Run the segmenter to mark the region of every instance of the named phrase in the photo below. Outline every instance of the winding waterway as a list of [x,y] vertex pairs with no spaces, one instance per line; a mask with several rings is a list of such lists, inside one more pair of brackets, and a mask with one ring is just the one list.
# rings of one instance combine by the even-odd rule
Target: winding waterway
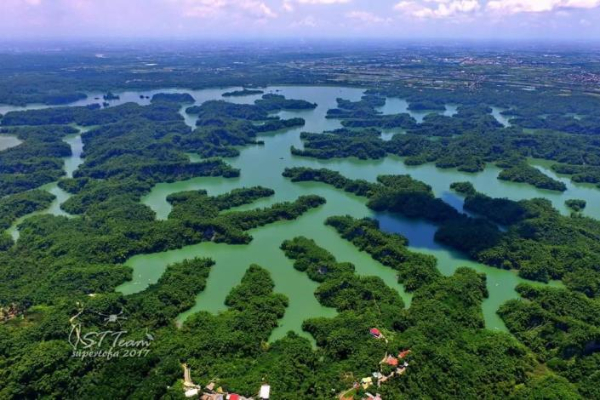
[[[584,199],[591,205],[600,202],[600,190],[590,185],[575,184],[563,177],[556,177],[567,184],[568,190],[562,193],[536,189],[532,186],[497,180],[499,169],[493,166],[480,173],[465,173],[452,169],[438,169],[434,165],[406,166],[399,157],[365,161],[355,159],[319,160],[291,156],[290,146],[302,147],[299,134],[303,131],[320,132],[341,127],[339,121],[325,118],[327,110],[335,107],[337,97],[355,101],[361,98],[363,91],[357,88],[280,86],[266,89],[293,99],[304,99],[318,104],[316,110],[278,113],[282,118],[299,117],[306,119],[306,126],[263,136],[264,146],[243,147],[239,156],[225,160],[241,171],[241,176],[235,179],[213,178],[198,178],[172,183],[158,183],[142,201],[156,212],[157,218],[166,219],[172,209],[165,198],[170,194],[183,191],[205,189],[212,195],[222,194],[236,188],[259,185],[275,189],[275,196],[240,208],[247,209],[267,206],[277,202],[294,200],[302,195],[316,194],[328,199],[324,206],[310,211],[296,220],[280,222],[252,230],[253,241],[247,245],[234,245],[202,243],[162,253],[138,255],[128,260],[126,264],[133,268],[133,280],[117,288],[124,293],[136,293],[157,281],[168,264],[195,257],[210,257],[216,261],[205,290],[197,296],[195,307],[178,317],[180,322],[199,309],[215,313],[226,309],[224,301],[231,288],[238,284],[249,264],[256,263],[269,270],[276,284],[275,290],[286,295],[290,300],[289,307],[271,339],[279,338],[291,329],[302,334],[301,325],[306,318],[336,315],[335,311],[320,305],[313,294],[317,284],[309,280],[306,275],[293,269],[292,262],[285,257],[279,247],[284,240],[303,235],[313,239],[339,260],[355,263],[358,274],[379,276],[391,287],[395,287],[408,305],[411,298],[397,282],[396,273],[391,269],[383,266],[338,236],[334,230],[323,224],[328,216],[348,214],[357,217],[370,217],[378,219],[383,230],[401,234],[408,238],[412,250],[436,256],[441,273],[451,275],[459,266],[467,266],[486,274],[489,298],[484,301],[483,310],[486,326],[491,329],[506,329],[496,312],[502,303],[517,296],[514,287],[521,282],[529,282],[518,277],[515,271],[500,270],[469,261],[465,256],[438,244],[433,239],[436,227],[428,222],[411,220],[387,213],[374,213],[366,207],[366,200],[316,182],[292,183],[280,175],[286,167],[302,166],[335,170],[350,178],[360,178],[373,181],[380,174],[408,174],[429,184],[435,194],[462,211],[463,199],[449,190],[450,182],[471,181],[478,191],[494,197],[505,197],[515,200],[543,197],[548,199],[564,214],[568,213],[563,200],[570,198]],[[190,93],[198,104],[210,99],[222,99],[221,93],[239,88],[222,88],[196,91],[170,89],[139,92],[119,92],[120,99],[110,102],[114,105],[130,101],[148,105],[152,94],[160,92]],[[408,104],[403,99],[389,99],[381,111],[388,114],[410,112],[420,122],[427,113],[416,113],[408,111]],[[81,161],[80,156],[65,161],[65,171],[72,174]],[[84,105],[103,101],[100,94],[90,94],[89,98],[72,105]],[[226,99],[238,103],[253,103],[260,95]],[[532,160],[532,164],[555,177],[545,161]],[[589,206],[584,214],[600,219],[600,210]],[[510,122],[500,114],[501,109],[493,109],[492,114],[506,126]],[[193,127],[196,119],[183,113],[186,123]],[[445,115],[454,115],[457,107],[447,105]],[[73,138],[72,150],[82,145]],[[395,132],[387,132],[385,138],[389,139]],[[58,216],[62,212],[59,206],[54,210]],[[67,199],[57,199],[58,206]],[[191,154],[193,162],[200,158]]]
[[[53,182],[38,188],[52,194],[56,197],[47,209],[28,214],[17,219],[7,231],[12,237],[14,241],[17,241],[20,235],[19,230],[19,226],[22,222],[31,217],[37,215],[49,215],[73,217],[62,209],[61,205],[71,197],[69,193],[65,191],[58,186],[58,182]],[[79,133],[69,135],[64,137],[63,141],[67,143],[71,149],[71,155],[63,159],[64,163],[63,168],[67,177],[73,177],[73,174],[83,162],[82,153],[83,155],[83,144],[81,134],[89,130],[91,128],[83,127],[78,127]]]

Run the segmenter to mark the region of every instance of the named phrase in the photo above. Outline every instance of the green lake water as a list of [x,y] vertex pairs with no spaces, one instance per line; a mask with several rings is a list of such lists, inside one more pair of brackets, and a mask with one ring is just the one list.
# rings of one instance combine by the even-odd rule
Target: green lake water
[[510,119],[510,118],[501,114],[501,112],[506,110],[498,107],[491,107],[492,111],[492,115],[496,118],[496,120],[506,127],[507,127],[511,126]]
[[[506,196],[510,193],[513,198],[528,198],[531,192],[521,193],[524,187],[496,180],[499,169],[490,168],[479,174],[462,173],[455,170],[441,170],[432,165],[406,167],[398,156],[374,161],[350,159],[323,161],[291,156],[290,146],[302,147],[299,136],[302,131],[320,132],[340,127],[339,121],[324,119],[327,110],[335,106],[337,96],[356,101],[362,96],[362,90],[321,87],[278,87],[271,90],[278,90],[288,98],[304,99],[319,103],[319,108],[310,111],[278,113],[283,118],[302,116],[308,123],[303,127],[261,137],[266,145],[243,148],[239,157],[226,160],[242,172],[241,177],[233,179],[213,178],[197,178],[179,182],[158,184],[142,201],[156,212],[158,218],[166,219],[171,209],[165,198],[170,194],[182,191],[203,189],[213,196],[236,188],[260,185],[275,189],[276,195],[241,208],[246,209],[267,206],[276,202],[293,200],[304,194],[317,194],[327,198],[327,204],[302,216],[295,221],[282,222],[250,231],[255,239],[249,245],[237,246],[209,243],[204,243],[162,253],[141,255],[132,258],[126,263],[134,269],[134,279],[117,289],[125,293],[135,293],[157,281],[168,264],[192,257],[210,257],[216,261],[205,290],[197,296],[195,307],[180,316],[179,321],[200,310],[218,312],[225,309],[224,299],[234,285],[239,283],[244,272],[251,263],[257,263],[270,271],[276,284],[276,291],[286,294],[290,300],[290,305],[272,339],[280,337],[290,330],[301,331],[301,324],[306,318],[332,315],[333,310],[320,306],[313,295],[316,284],[295,270],[279,248],[282,241],[301,235],[311,238],[336,256],[339,261],[354,262],[358,274],[380,276],[390,287],[395,287],[406,302],[410,304],[410,297],[397,282],[395,272],[373,260],[366,254],[358,251],[323,223],[328,216],[349,214],[358,217],[366,216],[377,218],[384,230],[399,233],[409,238],[412,250],[434,255],[439,260],[438,267],[445,275],[451,275],[459,266],[468,266],[486,274],[490,296],[484,303],[483,310],[487,326],[491,329],[506,329],[495,311],[505,300],[516,298],[515,286],[523,281],[515,272],[496,269],[469,261],[465,257],[434,242],[435,226],[421,221],[411,221],[396,215],[372,213],[365,205],[366,201],[319,183],[292,183],[280,175],[286,167],[299,166],[334,169],[351,178],[375,179],[377,175],[408,173],[432,186],[436,194],[457,208],[462,209],[463,200],[448,189],[451,182],[462,180],[472,181],[479,190],[495,196]],[[238,102],[255,100],[240,98]],[[547,194],[535,192],[535,196]]]
[[22,143],[16,136],[8,135],[0,135],[0,151],[5,150],[9,148],[17,146]]
[[[333,316],[335,311],[320,305],[313,295],[317,285],[304,274],[293,269],[292,262],[285,257],[279,247],[284,240],[302,235],[313,239],[339,260],[354,263],[358,274],[378,276],[390,287],[396,288],[406,303],[410,305],[411,296],[397,283],[396,274],[392,269],[383,266],[338,236],[334,230],[323,224],[328,216],[349,214],[355,217],[367,216],[378,219],[383,230],[401,234],[409,239],[411,250],[436,256],[440,272],[450,276],[459,266],[467,266],[486,274],[489,297],[482,305],[487,328],[506,330],[496,311],[504,301],[518,297],[514,289],[521,282],[534,283],[519,278],[515,271],[500,270],[472,262],[463,255],[438,244],[433,239],[436,227],[428,222],[411,220],[387,213],[375,214],[365,206],[366,200],[318,183],[292,183],[280,175],[286,167],[301,166],[337,170],[349,178],[373,180],[380,174],[409,174],[431,186],[435,194],[462,211],[463,199],[448,189],[451,182],[468,181],[479,191],[494,197],[505,197],[515,200],[543,197],[548,199],[564,214],[568,213],[563,200],[570,198],[581,198],[589,202],[585,214],[600,219],[600,210],[590,206],[600,201],[600,190],[590,185],[574,184],[550,171],[548,163],[532,159],[532,164],[567,184],[568,190],[564,193],[539,190],[528,185],[497,180],[500,170],[492,165],[480,173],[465,173],[452,169],[438,169],[434,165],[406,166],[399,157],[365,161],[355,159],[319,160],[291,156],[290,146],[303,147],[299,137],[302,131],[321,132],[341,127],[340,121],[325,119],[327,110],[335,107],[337,97],[355,101],[361,98],[363,91],[355,88],[282,86],[265,89],[295,99],[304,99],[319,104],[316,110],[278,113],[282,118],[303,117],[307,126],[261,136],[266,145],[242,148],[240,156],[225,160],[242,171],[240,178],[198,178],[172,183],[158,183],[142,201],[156,212],[158,219],[167,219],[171,209],[165,198],[170,194],[190,190],[207,190],[210,195],[222,194],[236,188],[259,185],[275,189],[276,195],[237,209],[249,209],[268,206],[276,202],[296,200],[300,195],[317,194],[327,199],[327,204],[305,214],[296,220],[280,222],[252,230],[253,241],[247,245],[234,245],[202,243],[162,253],[138,255],[128,260],[125,264],[133,268],[133,279],[117,289],[126,294],[138,292],[159,279],[168,264],[196,257],[210,257],[217,263],[210,273],[206,289],[197,296],[195,307],[178,317],[180,323],[193,313],[202,310],[216,313],[226,309],[224,301],[231,288],[238,284],[249,265],[255,263],[269,270],[275,282],[275,290],[286,295],[291,301],[271,339],[277,339],[291,329],[307,336],[300,328],[306,318]],[[115,105],[130,101],[147,105],[154,92],[190,93],[198,104],[210,99],[222,99],[221,94],[237,87],[194,91],[170,89],[139,92],[118,92],[120,99],[109,103]],[[389,99],[380,111],[387,114],[409,111],[407,101],[400,99]],[[65,162],[65,172],[72,173],[82,161],[75,156]],[[88,98],[71,105],[85,105],[102,101],[101,94],[92,94]],[[235,103],[251,103],[261,96],[226,98]],[[492,113],[504,126],[510,123],[496,107]],[[194,126],[196,118],[184,114],[185,105],[181,112],[189,126]],[[81,141],[66,139],[73,149],[81,148]],[[447,105],[444,115],[452,115],[457,111],[455,106]],[[410,113],[420,122],[428,112]],[[382,136],[386,140],[402,130],[384,132]],[[63,211],[53,205],[48,212],[58,215]],[[189,159],[196,161],[201,158],[192,154]],[[57,199],[58,206],[69,197]],[[560,286],[559,282],[550,282],[554,286]]]

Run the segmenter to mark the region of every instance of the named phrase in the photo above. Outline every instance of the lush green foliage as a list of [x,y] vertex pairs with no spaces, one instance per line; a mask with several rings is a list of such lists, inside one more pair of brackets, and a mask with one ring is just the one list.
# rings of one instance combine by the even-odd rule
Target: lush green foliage
[[[315,367],[315,375],[321,384],[317,387],[334,387],[338,393],[351,387],[353,383],[375,371],[388,373],[393,369],[379,363],[386,354],[396,355],[399,350],[410,349],[409,365],[404,375],[392,378],[376,390],[386,398],[447,397],[511,396],[520,384],[527,383],[535,363],[522,347],[507,335],[490,332],[482,329],[481,301],[486,297],[485,278],[465,268],[460,269],[451,277],[438,276],[415,291],[410,310],[404,310],[398,296],[377,278],[355,276],[351,265],[336,263],[332,256],[309,239],[297,238],[282,245],[287,256],[295,259],[294,268],[306,272],[312,279],[322,282],[315,293],[321,304],[337,308],[339,315],[331,319],[320,318],[306,321],[303,327],[315,336],[323,360]],[[367,221],[356,221],[346,217],[336,218],[334,223],[347,223],[362,227],[368,226],[363,243],[377,231],[376,226]],[[371,327],[376,327],[385,334],[386,340],[377,340],[368,335]],[[398,237],[388,239],[390,244],[403,240]],[[345,377],[346,387],[340,385],[340,375]],[[361,389],[354,393],[364,396],[366,392]]]
[[600,234],[600,223],[596,220],[575,215],[568,217],[560,215],[547,200],[537,199],[517,202],[505,199],[493,199],[481,194],[467,196],[465,203],[465,209],[486,217],[490,220],[507,226],[508,230],[502,234],[496,244],[484,250],[471,252],[479,261],[498,267],[519,269],[521,276],[537,280],[560,279],[570,288],[594,297],[600,295],[600,272],[597,267],[600,262],[600,250],[597,239]]
[[343,238],[351,242],[362,251],[366,251],[377,261],[398,271],[398,280],[410,291],[415,290],[440,278],[440,274],[436,267],[436,258],[407,250],[408,243],[407,238],[394,234],[388,234],[380,231],[377,222],[373,220],[356,220],[351,217],[332,217],[327,220],[326,224],[334,227]]
[[64,174],[62,157],[71,156],[71,149],[62,139],[68,134],[76,133],[77,130],[69,126],[41,126],[37,127],[3,128],[0,133],[8,133],[15,134],[24,143],[0,152],[0,197],[29,190],[57,180]]
[[517,289],[527,301],[509,301],[498,311],[513,334],[522,342],[535,352],[536,356],[548,365],[552,370],[578,385],[580,393],[586,398],[596,398],[600,392],[598,386],[598,371],[600,367],[600,358],[598,354],[600,339],[600,308],[599,303],[573,291],[545,288],[543,289],[522,285]]
[[[544,281],[560,279],[570,288],[582,292],[591,297],[600,295],[600,249],[597,239],[600,235],[600,221],[577,216],[565,217],[552,207],[548,200],[536,199],[516,202],[508,199],[495,199],[476,192],[471,185],[463,183],[451,185],[454,189],[466,195],[464,209],[476,214],[477,218],[462,214],[442,200],[434,196],[429,186],[406,175],[394,176],[379,176],[377,183],[348,179],[336,172],[322,169],[292,168],[284,171],[284,175],[295,181],[319,181],[368,198],[368,206],[376,211],[389,211],[399,213],[407,217],[424,219],[440,225],[435,235],[436,240],[464,252],[477,261],[499,268],[519,270],[520,275],[529,279]],[[506,231],[500,230],[496,224],[507,227]]]
[[504,170],[499,174],[498,179],[515,182],[526,183],[530,184],[538,188],[564,192],[568,189],[565,184],[548,176],[536,168],[531,166],[525,162],[524,162]]
[[295,155],[327,159],[338,157],[356,157],[360,159],[378,159],[386,156],[386,151],[381,147],[380,133],[373,129],[367,129],[360,131],[341,129],[336,131],[318,134],[305,132],[300,135],[304,142],[304,149],[291,148],[291,152]]
[[305,110],[317,108],[317,104],[308,102],[304,100],[294,100],[286,99],[284,96],[275,94],[264,94],[261,99],[255,102],[256,106],[265,110],[269,112],[269,113],[276,112],[283,110]]
[[35,190],[0,198],[0,230],[6,230],[19,218],[23,216],[36,211],[40,211],[50,206],[50,205],[55,198],[55,196],[45,191],[39,190]]
[[455,182],[450,185],[451,189],[466,196],[472,195],[476,194],[476,191],[473,185],[469,182]]
[[593,166],[589,165],[575,165],[559,164],[555,164],[551,167],[556,173],[571,175],[571,179],[576,182],[585,183],[589,183],[600,184],[600,168],[596,165]]
[[[390,154],[406,157],[405,162],[409,165],[418,165],[434,161],[438,168],[455,168],[467,172],[481,172],[490,161],[511,169],[501,172],[500,179],[529,183],[541,188],[562,191],[566,190],[564,184],[549,177],[522,161],[515,164],[514,160],[523,160],[527,157],[544,158],[562,163],[552,167],[558,172],[573,175],[573,181],[600,183],[600,174],[597,170],[600,163],[600,145],[593,131],[586,128],[574,135],[570,129],[529,131],[523,130],[526,126],[503,127],[492,115],[489,107],[464,103],[452,117],[432,114],[425,117],[423,123],[418,124],[407,114],[384,115],[375,110],[386,100],[375,94],[367,94],[361,101],[355,102],[338,99],[338,109],[329,110],[328,117],[340,119],[346,128],[404,128],[408,134],[394,135],[390,141],[384,141],[372,130],[355,132],[344,130],[330,132],[324,135],[306,133],[302,135],[305,145],[303,150],[292,148],[292,154],[325,159],[340,157],[357,157],[363,159],[378,159]],[[431,107],[435,109],[444,108],[439,99],[432,96],[428,98],[417,100],[409,108]]]
[[584,200],[578,199],[570,199],[565,201],[566,206],[570,208],[572,210],[576,212],[578,212],[582,211],[586,208],[587,204],[588,203]]
[[245,89],[223,93],[222,97],[240,97],[254,95],[261,95],[264,93],[262,90],[258,90],[243,88]]
[[[0,153],[0,222],[6,226],[25,213],[45,208],[52,199],[46,192],[30,190],[54,181],[74,196],[62,206],[77,218],[38,216],[25,221],[17,244],[4,233],[0,237],[0,309],[17,309],[17,316],[0,322],[0,398],[183,398],[180,363],[189,363],[194,381],[204,386],[213,379],[227,390],[251,396],[265,379],[272,385],[274,399],[331,399],[374,371],[391,372],[379,362],[384,355],[410,348],[409,368],[377,389],[387,399],[420,398],[600,398],[598,310],[600,250],[598,222],[580,215],[562,216],[544,200],[512,201],[487,197],[465,182],[451,187],[465,196],[464,209],[478,218],[466,216],[434,196],[431,187],[408,176],[382,176],[375,182],[352,180],[329,170],[291,169],[284,173],[294,181],[316,180],[367,198],[374,211],[390,211],[439,224],[436,238],[491,266],[519,269],[520,275],[540,280],[562,279],[567,289],[518,288],[524,300],[508,302],[500,312],[513,336],[484,330],[481,306],[487,295],[485,277],[463,267],[447,278],[436,269],[435,258],[408,251],[406,238],[381,232],[376,222],[337,216],[326,221],[344,238],[395,272],[413,296],[409,310],[394,289],[378,278],[356,275],[354,265],[340,262],[308,238],[296,238],[281,245],[297,269],[319,284],[315,294],[321,304],[336,309],[337,317],[306,320],[304,327],[317,344],[292,333],[270,344],[269,338],[288,305],[284,296],[272,293],[275,286],[267,271],[253,265],[226,299],[227,310],[216,315],[198,311],[178,329],[173,319],[193,305],[196,294],[204,289],[213,261],[196,259],[168,266],[159,281],[142,292],[124,297],[114,289],[132,276],[123,262],[134,254],[158,252],[208,240],[241,244],[252,240],[247,230],[267,223],[294,218],[325,201],[315,195],[249,212],[230,209],[272,195],[270,188],[247,188],[212,197],[201,191],[169,195],[173,209],[168,219],[160,222],[140,200],[155,184],[202,176],[234,177],[241,173],[215,157],[236,157],[239,146],[261,145],[258,135],[304,125],[302,118],[282,120],[272,115],[282,110],[311,110],[315,104],[268,94],[251,106],[212,101],[188,109],[198,116],[196,129],[189,129],[180,114],[181,104],[194,101],[190,95],[160,93],[148,107],[131,104],[115,106],[122,90],[237,86],[262,87],[271,84],[348,84],[371,88],[359,102],[341,99],[327,117],[341,120],[343,130],[302,133],[303,149],[291,149],[294,154],[316,158],[353,157],[379,159],[389,155],[401,155],[407,164],[435,163],[438,167],[480,172],[489,162],[504,167],[503,178],[561,190],[560,186],[521,163],[529,156],[554,161],[553,171],[570,175],[575,182],[600,183],[599,98],[588,78],[598,74],[588,52],[551,50],[437,49],[435,54],[416,45],[408,51],[383,44],[375,50],[327,47],[306,52],[293,48],[264,49],[248,44],[244,51],[194,47],[188,54],[175,44],[171,50],[151,55],[156,67],[139,62],[148,54],[106,48],[107,58],[94,57],[87,49],[46,53],[0,54],[0,104],[67,104],[93,94],[101,105],[9,112],[2,118],[2,133],[17,135],[23,143]],[[124,329],[135,339],[153,340],[148,357],[80,359],[74,356],[66,338],[77,301],[86,305],[80,319],[84,330]],[[77,130],[68,124],[96,127],[83,135],[85,162],[71,179],[63,179],[63,158],[71,154],[63,138]],[[390,97],[406,99],[409,110],[445,110],[448,104],[459,105],[454,116],[428,114],[419,125],[409,114],[385,115],[378,111]],[[501,108],[513,127],[503,127],[492,115],[492,106]],[[377,129],[403,128],[387,143]],[[127,318],[116,326],[105,318],[122,310]],[[264,94],[256,89],[228,92],[225,97]],[[388,341],[372,339],[368,331],[374,326],[382,330]],[[186,153],[198,153],[203,161],[191,164]],[[568,204],[581,209],[581,201]]]

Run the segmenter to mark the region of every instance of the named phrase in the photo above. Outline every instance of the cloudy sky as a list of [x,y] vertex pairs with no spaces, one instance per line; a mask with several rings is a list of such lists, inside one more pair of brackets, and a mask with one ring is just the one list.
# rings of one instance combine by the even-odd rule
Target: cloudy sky
[[95,38],[118,37],[146,38],[159,37],[243,38],[278,37],[286,38],[345,37],[383,37],[393,39],[428,38],[503,38],[507,39],[524,38],[600,39],[600,0],[0,0],[0,38]]

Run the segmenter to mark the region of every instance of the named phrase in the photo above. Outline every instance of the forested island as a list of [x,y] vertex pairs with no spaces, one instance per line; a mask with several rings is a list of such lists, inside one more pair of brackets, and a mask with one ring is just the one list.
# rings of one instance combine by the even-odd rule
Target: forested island
[[[402,399],[425,398],[600,399],[600,215],[594,206],[600,199],[600,97],[597,89],[574,77],[597,66],[587,52],[512,50],[415,48],[410,54],[396,49],[355,51],[320,46],[318,51],[234,49],[196,54],[151,50],[161,67],[140,63],[149,53],[107,52],[109,57],[92,59],[78,50],[61,54],[0,55],[0,135],[18,139],[0,152],[0,399],[83,398],[258,398],[268,390],[272,399]],[[97,342],[90,339],[103,332],[123,332],[124,342]],[[471,65],[466,59],[486,61]]]
[[563,192],[567,190],[567,188],[565,184],[549,177],[542,172],[524,162],[522,162],[504,170],[499,174],[498,179],[521,183],[528,183],[538,188]]
[[255,95],[260,95],[264,94],[264,91],[260,90],[252,89],[243,88],[245,89],[240,90],[223,93],[222,97],[239,97]]

